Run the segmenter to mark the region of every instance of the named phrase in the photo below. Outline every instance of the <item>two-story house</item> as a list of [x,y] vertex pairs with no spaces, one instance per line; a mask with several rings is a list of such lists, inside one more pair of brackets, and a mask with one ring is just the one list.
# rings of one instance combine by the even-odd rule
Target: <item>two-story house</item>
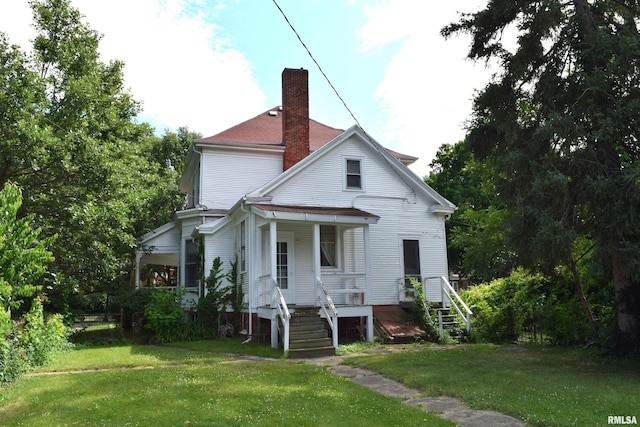
[[309,118],[308,71],[300,69],[284,69],[282,76],[282,104],[216,135],[195,141],[182,178],[181,189],[187,196],[186,209],[176,212],[175,220],[140,238],[136,265],[149,264],[171,265],[177,268],[178,285],[186,287],[194,301],[199,295],[197,264],[208,273],[214,258],[219,257],[227,264],[238,257],[246,299],[246,323],[251,336],[264,321],[270,324],[271,343],[283,342],[285,350],[289,347],[289,321],[291,314],[303,307],[310,307],[329,324],[334,347],[341,325],[358,324],[368,340],[373,340],[373,319],[378,307],[398,305],[412,296],[406,294],[405,283],[407,276],[422,281],[430,301],[442,301],[448,269],[444,221],[456,207],[427,185],[406,166],[417,159],[386,149],[357,126],[344,130],[332,128]]

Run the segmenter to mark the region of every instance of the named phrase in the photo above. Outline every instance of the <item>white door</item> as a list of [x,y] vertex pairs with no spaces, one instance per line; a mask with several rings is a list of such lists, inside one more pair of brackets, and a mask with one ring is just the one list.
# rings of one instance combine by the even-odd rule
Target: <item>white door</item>
[[280,287],[287,304],[294,304],[294,268],[293,233],[287,232],[279,232],[278,235],[276,245],[276,278]]

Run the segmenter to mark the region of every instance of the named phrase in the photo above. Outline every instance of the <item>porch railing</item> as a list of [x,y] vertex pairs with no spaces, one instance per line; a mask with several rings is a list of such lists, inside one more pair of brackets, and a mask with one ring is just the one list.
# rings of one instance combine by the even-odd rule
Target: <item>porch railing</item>
[[337,325],[338,314],[337,310],[330,295],[319,277],[316,278],[317,294],[317,298],[321,311],[324,315],[332,331],[332,343],[334,348],[338,349],[338,323]]
[[[323,286],[333,297],[334,303],[348,305],[362,305],[365,303],[366,289],[366,277],[364,273],[332,273],[328,272],[322,274],[322,280]],[[320,280],[318,277],[316,280]]]
[[[271,307],[276,309],[277,315],[281,320],[283,327],[283,344],[285,352],[289,350],[289,336],[291,315],[279,285],[276,279],[272,277],[273,281],[273,290]],[[275,337],[275,347],[277,347],[277,337]],[[272,335],[272,347],[274,342],[274,338]]]

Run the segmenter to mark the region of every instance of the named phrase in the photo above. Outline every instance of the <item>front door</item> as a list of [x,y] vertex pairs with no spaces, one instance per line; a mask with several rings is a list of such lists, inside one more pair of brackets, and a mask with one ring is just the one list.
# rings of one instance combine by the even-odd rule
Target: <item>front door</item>
[[278,232],[278,235],[276,245],[276,278],[280,287],[287,304],[294,304],[294,278],[293,234],[289,232]]

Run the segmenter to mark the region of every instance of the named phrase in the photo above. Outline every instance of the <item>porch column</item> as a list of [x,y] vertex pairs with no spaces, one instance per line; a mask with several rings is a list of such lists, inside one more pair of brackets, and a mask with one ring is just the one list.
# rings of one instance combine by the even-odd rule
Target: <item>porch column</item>
[[[270,269],[270,271],[272,282],[271,284],[272,290],[275,284],[277,265],[277,225],[276,221],[270,221],[269,226]],[[278,348],[278,335],[277,314],[272,313],[271,320],[271,345],[274,349]],[[273,301],[271,301],[270,306],[273,307]],[[273,299],[273,292],[271,296]]]
[[364,305],[369,305],[371,297],[371,288],[372,290],[371,281],[372,280],[371,273],[371,261],[370,238],[369,225],[365,225],[363,229],[364,256],[365,266],[365,289],[366,291],[364,299]]
[[269,230],[270,236],[269,240],[270,254],[270,268],[271,276],[275,281],[277,274],[276,275],[277,268],[277,225],[276,221],[271,221],[269,224]]
[[[371,261],[370,238],[370,233],[369,226],[368,224],[363,227],[364,254],[365,262],[365,287],[366,291],[364,301],[364,305],[369,305],[371,298],[371,290],[372,288],[371,283],[372,279],[371,274]],[[373,312],[371,308],[371,315],[367,316],[367,323],[366,330],[368,342],[373,342],[374,338]]]
[[[186,280],[186,269],[184,268],[186,260],[186,239],[180,239],[180,251],[178,263],[178,281],[179,279],[178,285],[184,287]],[[200,298],[205,295],[200,295],[200,288],[198,293]]]
[[[315,283],[317,279],[321,278],[320,252],[320,224],[314,222],[313,227],[313,261],[314,283]],[[314,286],[317,292],[317,282]]]
[[137,247],[136,251],[136,255],[135,276],[135,289],[139,289],[140,285],[140,263],[142,256],[139,249]]

